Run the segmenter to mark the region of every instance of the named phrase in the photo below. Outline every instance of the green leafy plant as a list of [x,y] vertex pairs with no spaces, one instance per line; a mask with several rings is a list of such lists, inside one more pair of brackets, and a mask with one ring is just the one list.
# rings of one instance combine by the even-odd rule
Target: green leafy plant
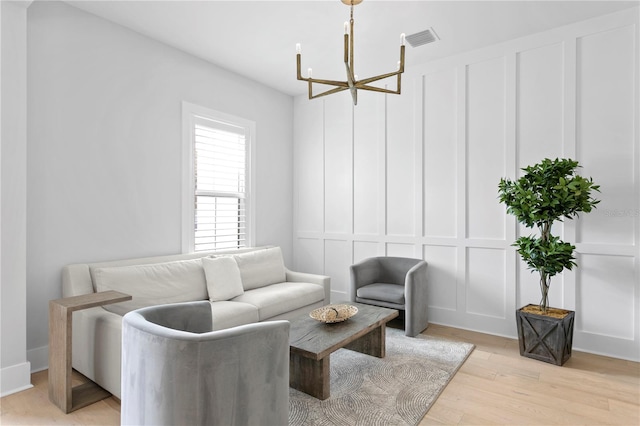
[[594,184],[591,178],[584,178],[576,174],[576,169],[580,167],[578,162],[570,159],[545,159],[539,163],[522,169],[526,173],[516,181],[502,178],[499,184],[499,201],[507,206],[507,212],[515,216],[518,221],[529,228],[538,228],[540,235],[521,237],[513,244],[530,270],[539,272],[542,297],[539,306],[542,311],[546,312],[548,305],[548,294],[551,278],[565,269],[571,270],[576,265],[573,253],[576,247],[551,234],[553,222],[576,218],[580,212],[589,213],[600,202],[591,195],[592,191],[599,191],[599,185]]

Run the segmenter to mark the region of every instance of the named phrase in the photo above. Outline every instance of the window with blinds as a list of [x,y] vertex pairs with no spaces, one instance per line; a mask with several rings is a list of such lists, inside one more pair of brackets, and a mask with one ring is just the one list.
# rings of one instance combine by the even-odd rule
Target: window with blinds
[[251,244],[250,191],[250,153],[255,123],[246,120],[184,102],[183,107],[184,145],[183,158],[184,163],[183,182],[183,252],[210,251],[245,247]]
[[200,118],[195,120],[194,133],[195,204],[194,251],[213,250],[244,247],[246,242],[245,180],[246,176],[246,140],[244,128],[220,122]]

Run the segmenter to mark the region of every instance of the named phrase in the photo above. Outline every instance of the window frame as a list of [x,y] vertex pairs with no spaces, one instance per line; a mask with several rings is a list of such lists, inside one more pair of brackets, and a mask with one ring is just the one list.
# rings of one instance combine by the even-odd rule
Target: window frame
[[254,177],[255,161],[255,143],[256,139],[255,122],[247,119],[211,109],[184,101],[182,105],[182,213],[181,245],[183,253],[195,253],[195,247],[195,129],[196,121],[209,120],[245,129],[245,247],[253,246],[255,239],[255,204],[253,198],[255,183]]

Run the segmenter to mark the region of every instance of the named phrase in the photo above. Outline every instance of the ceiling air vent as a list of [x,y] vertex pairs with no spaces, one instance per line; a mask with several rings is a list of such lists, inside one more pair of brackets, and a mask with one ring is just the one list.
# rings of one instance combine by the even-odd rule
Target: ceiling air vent
[[432,28],[429,29],[413,34],[406,36],[406,40],[413,48],[434,42],[440,39]]

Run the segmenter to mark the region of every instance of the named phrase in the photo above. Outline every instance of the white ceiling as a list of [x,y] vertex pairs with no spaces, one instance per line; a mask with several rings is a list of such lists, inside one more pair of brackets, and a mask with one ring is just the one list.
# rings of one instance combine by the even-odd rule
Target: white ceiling
[[[109,0],[105,1],[66,1],[71,5],[129,28],[135,31],[291,95],[306,93],[307,85],[295,79],[295,43],[302,43],[302,67],[304,76],[308,67],[313,67],[313,77],[344,80],[343,49],[343,23],[349,19],[349,7],[337,0],[299,1],[213,1],[125,1]],[[399,1],[366,0],[354,8],[355,28],[355,71],[361,78],[394,71],[399,57],[400,33],[412,34],[433,27],[442,40],[416,48],[406,47],[406,67],[538,32],[638,5],[640,1],[557,1],[553,0],[505,1]]]

